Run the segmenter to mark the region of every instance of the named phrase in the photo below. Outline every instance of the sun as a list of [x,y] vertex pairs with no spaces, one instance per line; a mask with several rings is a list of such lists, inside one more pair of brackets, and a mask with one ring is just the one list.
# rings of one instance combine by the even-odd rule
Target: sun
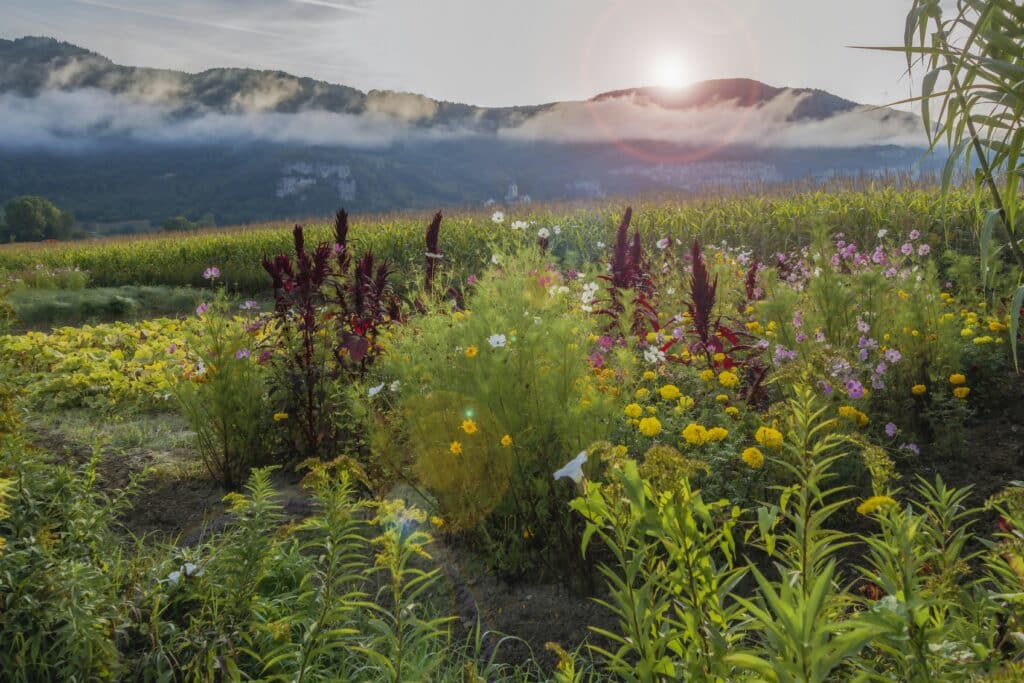
[[662,55],[652,62],[651,69],[651,79],[655,86],[668,89],[680,89],[689,84],[691,78],[684,60],[676,55]]

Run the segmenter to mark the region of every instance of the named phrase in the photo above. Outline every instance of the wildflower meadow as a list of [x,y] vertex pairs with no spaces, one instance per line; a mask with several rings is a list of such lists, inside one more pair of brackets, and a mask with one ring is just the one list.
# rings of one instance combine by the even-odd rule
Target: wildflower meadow
[[[550,681],[991,682],[1024,680],[1024,390],[1020,376],[1024,263],[1020,256],[1020,31],[1000,41],[1006,22],[958,23],[992,5],[1021,18],[1019,2],[964,3],[960,18],[942,20],[935,3],[918,0],[909,19],[906,50],[952,75],[952,94],[926,91],[989,132],[942,120],[930,134],[954,153],[938,182],[688,199],[614,199],[578,206],[532,204],[380,217],[350,216],[344,209],[316,224],[80,243],[0,246],[0,679],[11,681]],[[969,117],[979,92],[998,93],[1013,115]],[[967,28],[991,47],[984,60],[951,41]],[[939,48],[920,37],[915,22],[946,27]],[[143,288],[151,293],[100,311],[68,303],[132,298]],[[1001,69],[1016,79],[1017,88],[987,89]],[[965,155],[970,173],[959,183],[953,170]]]

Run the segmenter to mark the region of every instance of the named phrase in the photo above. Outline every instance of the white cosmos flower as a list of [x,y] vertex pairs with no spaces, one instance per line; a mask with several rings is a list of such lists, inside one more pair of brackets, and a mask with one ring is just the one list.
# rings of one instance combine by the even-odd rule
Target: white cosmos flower
[[505,214],[501,211],[495,211],[492,215],[491,219],[494,223],[499,224],[503,223],[505,219]]
[[494,334],[487,339],[488,343],[494,348],[502,348],[506,346],[506,336],[501,334]]
[[495,265],[500,265],[502,261],[502,257],[497,254],[493,254],[491,258],[491,263]]
[[553,226],[552,231],[555,235],[560,235],[561,231],[561,227],[560,225],[557,225]]
[[179,570],[171,572],[168,576],[167,580],[174,585],[178,584],[182,576],[186,578],[194,576],[202,576],[203,572],[194,564],[190,562],[185,562],[180,568]]
[[644,360],[651,364],[657,364],[665,362],[665,353],[656,347],[652,346],[644,350]]
[[586,451],[582,451],[576,457],[561,468],[553,473],[554,479],[568,478],[579,484],[584,476],[582,468],[587,461],[588,457]]
[[400,382],[399,380],[394,380],[389,386],[390,391],[393,392],[397,392],[398,388],[399,388]]
[[515,230],[519,230],[527,228],[529,224],[526,221],[518,220],[511,223],[511,229]]
[[548,238],[550,235],[550,231],[546,228],[542,228],[538,230],[538,237],[544,239]]
[[381,384],[371,387],[368,392],[368,396],[372,398],[382,391],[385,385],[383,382]]
[[887,234],[888,230],[883,228],[884,229],[879,229],[877,233],[877,238],[880,239],[884,238]]
[[605,247],[605,243],[599,241],[595,244],[598,249],[602,249]]

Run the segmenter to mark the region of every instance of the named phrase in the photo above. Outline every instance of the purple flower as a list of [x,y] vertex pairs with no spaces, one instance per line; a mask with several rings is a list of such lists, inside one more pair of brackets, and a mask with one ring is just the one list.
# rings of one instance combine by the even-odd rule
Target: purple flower
[[259,308],[259,304],[254,300],[247,300],[238,306],[242,310],[255,310]]
[[920,455],[920,449],[916,443],[909,443],[901,446],[902,449],[912,452],[915,455]]
[[880,265],[887,265],[887,258],[884,249],[880,246],[874,250],[871,258],[873,263]]
[[926,256],[930,253],[931,247],[927,244],[921,244],[918,248],[918,254],[921,256]]
[[242,348],[237,351],[235,355],[236,359],[243,359],[250,358],[251,354],[250,350],[246,348]]
[[902,357],[900,351],[894,348],[889,348],[885,353],[885,359],[890,363],[896,363],[900,361]]
[[887,364],[884,362],[880,362],[876,367],[874,371],[876,375],[884,375],[888,368]]
[[174,354],[177,350],[178,346],[174,343],[171,343],[167,351],[168,354]]
[[846,391],[851,399],[859,399],[863,397],[864,393],[864,389],[861,383],[856,380],[851,380],[846,383]]
[[884,380],[879,376],[875,376],[872,380],[872,388],[876,390],[884,390],[886,387]]
[[475,285],[478,281],[478,277],[474,274],[472,274],[467,277],[467,284],[471,285]]
[[828,396],[832,393],[833,389],[830,383],[826,381],[822,380],[818,382],[818,386],[822,389],[823,396]]
[[338,243],[334,243],[332,249],[333,255],[337,256],[345,251],[345,245]]
[[888,422],[885,426],[885,433],[889,438],[893,438],[898,431],[898,427],[892,422]]
[[208,311],[209,307],[209,303],[203,302],[196,308],[195,312],[197,316],[202,316]]
[[670,238],[666,237],[658,240],[656,243],[657,248],[662,250],[666,248],[670,245]]
[[801,328],[804,323],[801,312],[797,312],[794,316],[792,320],[792,324],[794,328]]
[[270,360],[272,356],[271,350],[264,350],[260,355],[258,359],[258,363],[262,364]]
[[916,240],[920,237],[920,233],[918,230],[914,229],[909,234],[909,239],[912,240]]
[[795,360],[797,356],[796,351],[788,350],[784,347],[780,345],[775,348],[774,356],[776,364],[782,364],[783,362]]
[[211,280],[220,277],[221,274],[219,268],[215,266],[211,266],[204,271],[203,276],[205,280]]
[[900,250],[903,255],[909,255],[913,253],[913,246],[909,242],[903,244],[900,248]]
[[807,336],[804,332],[800,332],[796,335],[795,339],[797,343],[802,343],[807,340]]
[[822,330],[817,329],[814,337],[817,342],[821,343],[825,342],[825,336]]
[[598,344],[601,348],[606,349],[610,349],[613,347],[614,343],[613,339],[609,336],[605,335],[598,339]]
[[867,334],[870,330],[870,325],[858,317],[856,324],[858,331],[863,334]]
[[598,352],[593,352],[588,358],[593,367],[600,368],[604,366],[604,357]]

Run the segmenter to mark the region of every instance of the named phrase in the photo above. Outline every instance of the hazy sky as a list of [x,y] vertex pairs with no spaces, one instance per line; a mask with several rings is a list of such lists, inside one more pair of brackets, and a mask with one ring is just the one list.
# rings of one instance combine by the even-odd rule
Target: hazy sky
[[519,0],[513,3],[490,0],[0,0],[0,36],[47,35],[81,45],[123,64],[200,71],[217,65],[276,69],[357,87],[413,91],[437,98],[483,105],[532,104],[557,100],[582,99],[610,89],[727,77],[750,77],[778,86],[818,87],[863,103],[881,104],[908,96],[910,84],[903,75],[904,59],[899,55],[848,49],[852,44],[899,45],[909,0]]

